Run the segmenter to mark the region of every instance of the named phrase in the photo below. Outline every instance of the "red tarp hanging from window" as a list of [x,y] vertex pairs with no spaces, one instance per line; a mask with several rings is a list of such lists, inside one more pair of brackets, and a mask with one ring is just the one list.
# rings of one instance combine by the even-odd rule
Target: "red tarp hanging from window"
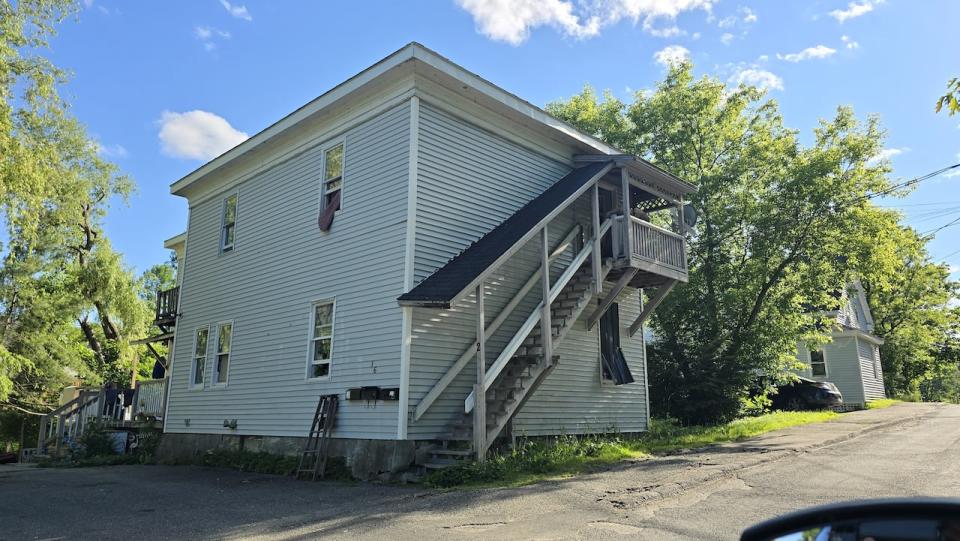
[[335,213],[340,207],[340,203],[341,191],[338,191],[333,194],[319,215],[318,224],[321,231],[328,231],[332,225]]

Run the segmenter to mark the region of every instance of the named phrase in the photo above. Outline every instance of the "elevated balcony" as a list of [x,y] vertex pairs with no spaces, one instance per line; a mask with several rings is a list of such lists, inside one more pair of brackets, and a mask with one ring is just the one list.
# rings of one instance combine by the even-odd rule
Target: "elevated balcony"
[[685,238],[680,234],[631,215],[626,221],[623,215],[615,216],[613,227],[613,248],[614,256],[617,261],[617,272],[613,276],[621,275],[627,268],[637,271],[627,284],[633,287],[658,287],[668,281],[673,280],[685,283],[688,279],[688,273]]
[[178,313],[180,286],[177,286],[169,289],[158,291],[156,296],[155,317],[154,323],[159,327],[164,328],[175,326],[176,320]]

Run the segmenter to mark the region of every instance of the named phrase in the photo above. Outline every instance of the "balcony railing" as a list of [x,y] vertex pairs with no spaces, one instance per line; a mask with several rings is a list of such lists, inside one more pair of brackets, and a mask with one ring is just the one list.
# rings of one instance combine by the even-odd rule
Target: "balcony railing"
[[176,321],[180,286],[157,292],[156,301],[155,322],[171,322]]
[[683,237],[668,230],[631,216],[630,221],[632,229],[632,255],[637,258],[686,274],[687,268],[685,245]]
[[133,411],[132,413],[134,417],[141,416],[159,418],[163,418],[164,412],[167,378],[152,380],[146,380],[138,382],[133,402]]

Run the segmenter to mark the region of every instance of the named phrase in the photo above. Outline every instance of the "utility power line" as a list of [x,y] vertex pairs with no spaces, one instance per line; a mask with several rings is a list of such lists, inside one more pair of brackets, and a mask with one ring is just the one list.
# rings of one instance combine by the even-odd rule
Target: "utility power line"
[[940,175],[948,171],[955,169],[960,168],[960,162],[932,172],[894,185],[888,188],[871,194],[867,194],[856,200],[855,201],[871,199],[892,193],[900,189],[912,186]]

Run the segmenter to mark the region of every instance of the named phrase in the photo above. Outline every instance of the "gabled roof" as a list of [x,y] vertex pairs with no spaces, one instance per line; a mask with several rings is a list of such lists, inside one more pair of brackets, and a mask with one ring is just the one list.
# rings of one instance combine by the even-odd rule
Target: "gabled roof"
[[241,143],[193,171],[171,185],[171,194],[184,195],[187,187],[242,158],[251,159],[265,147],[275,144],[282,144],[285,134],[301,129],[327,114],[332,110],[347,107],[361,99],[374,88],[411,75],[430,80],[462,95],[483,106],[521,122],[526,126],[552,138],[572,145],[586,153],[617,154],[616,149],[551,116],[538,107],[495,85],[418,43],[412,42],[328,91]]
[[592,163],[573,170],[496,227],[471,245],[411,290],[397,298],[401,305],[449,307],[455,298],[500,257],[517,243],[562,203],[575,194],[584,186],[611,167],[613,161]]
[[[335,111],[346,110],[361,103],[373,93],[407,77],[412,77],[416,80],[428,80],[455,93],[540,135],[568,146],[585,155],[605,155],[625,157],[619,150],[550,115],[540,108],[469,71],[419,43],[412,42],[326,92],[234,147],[196,169],[171,185],[171,193],[185,196],[208,176],[235,176],[238,170],[250,164],[256,164],[273,149],[282,148],[290,144],[298,132],[309,132]],[[636,173],[653,179],[663,186],[671,186],[680,192],[694,190],[692,186],[644,161],[631,157],[634,161],[625,165]]]

